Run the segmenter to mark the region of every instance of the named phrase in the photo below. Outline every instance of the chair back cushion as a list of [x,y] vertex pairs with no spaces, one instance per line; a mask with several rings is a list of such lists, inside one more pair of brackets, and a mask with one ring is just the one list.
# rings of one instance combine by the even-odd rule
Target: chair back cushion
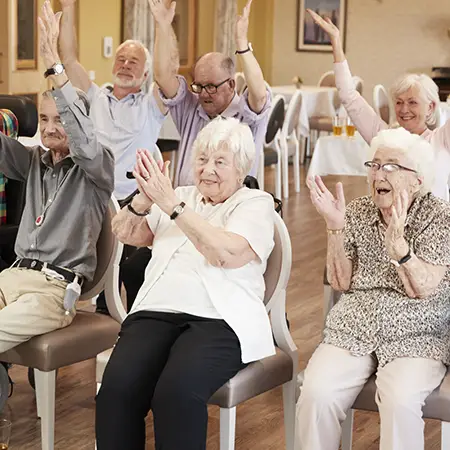
[[272,297],[278,285],[282,269],[283,254],[282,253],[283,251],[279,229],[275,225],[274,236],[274,240],[275,244],[271,254],[268,260],[266,270],[264,276],[266,290],[265,291],[264,303],[267,304]]
[[89,299],[94,297],[100,293],[103,290],[106,276],[109,268],[117,254],[119,243],[112,231],[111,222],[118,210],[118,206],[116,200],[111,200],[104,219],[102,228],[97,243],[97,264],[95,273],[92,281],[86,282],[83,286],[81,299]]
[[8,95],[0,95],[0,109],[7,109],[13,112],[17,119],[19,125],[18,136],[32,137],[36,134],[38,126],[38,114],[36,106],[29,97]]
[[285,114],[285,102],[283,96],[276,96],[273,102],[272,110],[270,115],[266,133],[265,140],[266,145],[270,144],[274,140],[277,133],[282,127],[284,122]]

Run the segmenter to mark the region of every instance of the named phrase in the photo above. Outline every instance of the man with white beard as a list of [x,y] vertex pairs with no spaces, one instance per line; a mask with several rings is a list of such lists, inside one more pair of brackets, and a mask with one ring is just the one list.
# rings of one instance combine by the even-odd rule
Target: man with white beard
[[[117,48],[112,72],[113,78],[113,87],[101,88],[91,81],[86,70],[77,60],[77,47],[75,31],[76,0],[61,0],[62,14],[60,25],[59,43],[63,65],[70,80],[74,86],[86,92],[91,104],[90,116],[94,123],[100,143],[113,151],[116,163],[114,195],[119,201],[129,196],[137,187],[136,180],[126,178],[126,172],[133,172],[136,162],[136,151],[140,148],[146,148],[153,152],[167,109],[154,92],[144,93],[141,88],[147,80],[151,69],[151,55],[141,42],[132,40],[125,41]],[[59,19],[54,15],[48,0],[44,6],[49,16],[55,17],[56,27]],[[155,159],[160,159],[159,154],[154,154]]]

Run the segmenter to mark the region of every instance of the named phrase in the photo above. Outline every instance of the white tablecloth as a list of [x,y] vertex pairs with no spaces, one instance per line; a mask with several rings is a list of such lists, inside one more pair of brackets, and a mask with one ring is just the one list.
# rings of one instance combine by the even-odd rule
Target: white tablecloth
[[325,136],[318,139],[315,147],[308,172],[308,176],[343,175],[366,176],[367,172],[364,166],[364,162],[368,160],[368,151],[369,147],[359,134],[356,134],[354,138],[349,138],[346,136]]
[[[307,85],[301,87],[302,97],[302,108],[300,114],[300,133],[304,136],[308,136],[310,131],[309,126],[309,119],[314,116],[324,116],[333,117],[336,113],[335,106],[335,100],[338,94],[336,88],[330,87],[306,86]],[[273,86],[272,89],[273,96],[282,95],[285,99],[286,104],[288,104],[293,96],[297,89],[294,85],[286,85],[284,86]]]

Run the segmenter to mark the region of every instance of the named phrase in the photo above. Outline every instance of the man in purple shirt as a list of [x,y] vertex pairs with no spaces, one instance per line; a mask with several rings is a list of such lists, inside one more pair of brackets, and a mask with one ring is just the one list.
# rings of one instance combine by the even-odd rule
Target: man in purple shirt
[[156,24],[156,36],[154,54],[154,72],[155,80],[159,86],[162,101],[169,109],[181,137],[178,153],[178,164],[175,181],[175,185],[180,186],[194,184],[190,161],[192,145],[200,130],[206,126],[211,120],[219,115],[226,117],[234,117],[249,125],[254,137],[258,156],[249,174],[255,176],[263,150],[263,144],[268,122],[271,99],[265,83],[262,71],[253,53],[252,46],[247,39],[250,9],[252,0],[248,1],[242,16],[238,17],[236,25],[236,53],[239,57],[248,86],[246,92],[240,97],[236,94],[234,81],[235,67],[234,62],[229,56],[219,53],[209,53],[201,57],[195,65],[193,82],[189,91],[185,77],[174,75],[174,56],[176,49],[176,38],[171,26],[175,13],[175,1],[168,8],[165,0],[151,0],[150,5]]

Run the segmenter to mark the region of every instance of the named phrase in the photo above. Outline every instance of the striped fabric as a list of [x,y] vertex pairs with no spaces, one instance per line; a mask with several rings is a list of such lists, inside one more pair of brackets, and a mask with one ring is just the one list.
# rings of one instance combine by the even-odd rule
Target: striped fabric
[[[4,109],[0,109],[0,132],[4,133],[4,134],[13,138],[17,138],[18,132],[18,122],[16,116],[9,110]],[[5,187],[7,181],[5,176],[0,172],[0,224],[5,224],[7,219]]]

